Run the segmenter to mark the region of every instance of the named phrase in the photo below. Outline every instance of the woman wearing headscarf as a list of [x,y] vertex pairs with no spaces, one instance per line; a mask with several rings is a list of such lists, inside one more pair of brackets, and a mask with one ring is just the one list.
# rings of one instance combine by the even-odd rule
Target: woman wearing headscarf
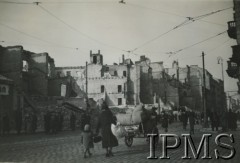
[[111,130],[111,124],[116,124],[116,119],[113,115],[108,106],[106,102],[104,101],[102,105],[102,113],[101,111],[99,119],[96,132],[97,134],[99,133],[99,129],[101,128],[102,142],[102,147],[106,149],[106,157],[113,156],[112,149],[114,147],[118,146],[118,141],[116,137],[113,134]]

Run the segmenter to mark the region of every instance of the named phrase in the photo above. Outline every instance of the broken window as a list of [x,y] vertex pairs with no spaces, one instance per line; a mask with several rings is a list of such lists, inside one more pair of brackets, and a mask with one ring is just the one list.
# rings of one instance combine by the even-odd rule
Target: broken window
[[122,85],[118,85],[118,93],[121,93],[122,91]]
[[122,105],[122,98],[118,98],[118,105]]
[[114,71],[114,76],[117,76],[117,71]]
[[57,77],[61,77],[61,72],[59,70],[57,73]]
[[123,76],[126,77],[127,76],[126,71],[123,71]]
[[22,71],[27,72],[28,72],[28,62],[24,60],[23,61],[23,66]]
[[104,85],[101,85],[101,93],[104,93]]
[[51,66],[48,62],[48,77],[52,76],[51,75]]
[[96,64],[97,64],[97,56],[93,56],[93,63]]
[[67,76],[71,76],[71,71],[67,71]]
[[3,86],[1,90],[1,92],[6,93],[6,87]]

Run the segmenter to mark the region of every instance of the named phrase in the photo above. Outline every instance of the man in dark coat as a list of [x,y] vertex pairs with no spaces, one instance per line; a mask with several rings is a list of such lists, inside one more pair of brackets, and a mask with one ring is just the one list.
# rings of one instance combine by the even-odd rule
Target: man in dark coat
[[156,126],[157,126],[158,120],[158,118],[157,120],[158,116],[156,112],[157,108],[156,107],[152,107],[151,114],[151,120],[153,121],[153,125]]
[[21,132],[22,126],[22,114],[21,110],[23,109],[17,109],[15,113],[15,123],[16,127],[15,125],[17,133],[18,134],[22,133]]
[[189,114],[188,118],[189,116],[190,133],[190,135],[194,134],[194,130],[195,120],[195,113],[192,111],[190,111]]
[[114,147],[118,146],[118,141],[116,137],[113,134],[111,130],[111,123],[116,124],[116,123],[115,119],[106,102],[103,102],[102,107],[102,111],[100,115],[99,120],[96,131],[97,135],[99,133],[99,129],[101,128],[102,140],[102,147],[106,149],[106,157],[113,156],[112,149]]
[[33,112],[31,119],[31,129],[32,133],[36,133],[35,132],[37,128],[37,115],[34,113]]
[[216,112],[211,112],[210,117],[212,130],[213,132],[215,128],[217,132],[218,130],[219,122],[219,118]]
[[58,131],[62,131],[63,127],[63,123],[64,119],[62,112],[59,112],[58,115],[59,120],[57,121],[59,121],[58,126]]
[[47,112],[44,116],[44,122],[45,132],[46,134],[50,133],[51,123],[51,114],[48,110]]
[[162,126],[165,130],[165,132],[168,132],[168,124],[169,118],[168,114],[164,111],[163,112],[162,118],[163,118],[162,122]]
[[228,128],[233,131],[234,129],[234,114],[231,109],[229,109],[228,114]]
[[222,131],[224,132],[228,131],[228,113],[225,111],[223,111],[221,115],[221,119]]
[[187,123],[188,117],[188,115],[186,111],[183,111],[181,117],[182,117],[183,129],[186,130]]
[[10,130],[10,121],[9,117],[5,112],[5,116],[4,114],[2,121],[3,127],[3,136],[5,133],[9,134]]

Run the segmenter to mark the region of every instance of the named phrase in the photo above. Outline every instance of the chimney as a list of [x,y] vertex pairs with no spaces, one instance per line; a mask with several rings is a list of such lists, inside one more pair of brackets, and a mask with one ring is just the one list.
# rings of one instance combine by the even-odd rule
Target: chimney
[[144,61],[145,59],[145,55],[141,55],[143,56],[140,56],[140,61]]
[[124,65],[125,61],[125,57],[123,53],[122,58],[122,62]]
[[92,50],[90,50],[90,57],[92,54]]
[[98,50],[98,54],[100,54],[100,50]]

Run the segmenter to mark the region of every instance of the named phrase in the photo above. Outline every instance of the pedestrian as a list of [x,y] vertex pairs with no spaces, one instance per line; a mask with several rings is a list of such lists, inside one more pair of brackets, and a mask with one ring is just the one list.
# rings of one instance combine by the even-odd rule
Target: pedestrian
[[168,132],[168,124],[169,118],[168,114],[164,111],[162,111],[163,115],[162,113],[162,126],[165,130],[165,132]]
[[50,111],[47,111],[45,115],[44,116],[44,121],[45,133],[48,134],[50,133],[51,127],[51,118],[52,120]]
[[37,126],[37,115],[34,113],[33,112],[31,119],[31,132],[34,133],[36,132]]
[[30,127],[31,119],[30,118],[32,117],[30,117],[29,113],[26,113],[24,117],[24,128],[25,134],[29,133],[30,129]]
[[222,131],[224,132],[228,131],[228,113],[225,111],[223,111],[221,115],[221,119]]
[[93,148],[94,147],[93,142],[93,134],[92,132],[89,124],[86,124],[82,133],[81,142],[83,144],[84,148],[84,158],[87,158],[87,152],[90,158],[92,154],[91,155],[90,148]]
[[157,126],[158,120],[158,118],[157,120],[158,116],[156,112],[157,108],[156,107],[152,107],[150,115],[151,115],[151,120],[153,124],[153,126]]
[[5,135],[5,134],[9,135],[10,129],[10,119],[7,113],[5,113],[2,120],[3,128],[3,135]]
[[204,113],[202,111],[200,117],[201,121],[201,124],[203,124],[204,120]]
[[84,114],[83,112],[83,115],[81,117],[81,130],[84,130],[84,127],[86,124],[90,124],[91,118],[90,114],[88,110],[86,110]]
[[191,110],[189,113],[189,117],[188,115],[189,119],[190,131],[190,135],[194,134],[194,130],[195,120],[195,113]]
[[218,112],[213,112],[212,118],[213,122],[212,121],[213,125],[212,130],[213,132],[215,128],[217,132],[218,131],[219,123],[219,117],[217,113]]
[[188,118],[187,112],[185,111],[183,111],[181,117],[182,117],[183,129],[184,130],[186,130]]
[[74,113],[72,111],[70,118],[70,127],[72,131],[75,131],[76,121],[76,117]]
[[97,135],[99,133],[99,129],[101,128],[102,142],[102,148],[105,148],[106,150],[106,157],[114,156],[113,155],[112,148],[118,146],[118,141],[116,137],[113,134],[111,130],[111,124],[115,124],[116,126],[116,122],[112,113],[108,107],[107,103],[104,101],[102,105],[102,113],[101,111],[100,115],[96,131]]
[[237,113],[234,113],[233,111],[233,130],[236,131],[237,127]]
[[58,116],[56,112],[54,112],[53,114],[52,112],[51,125],[51,130],[53,134],[57,134],[58,126]]
[[235,126],[234,122],[235,124],[235,119],[234,114],[231,109],[229,109],[228,114],[228,128],[233,131],[234,129],[234,124]]
[[21,110],[23,109],[17,109],[15,113],[15,125],[18,136],[21,132],[22,128],[22,114]]
[[58,119],[59,117],[58,123],[59,121],[58,126],[58,131],[62,131],[63,129],[63,125],[64,117],[62,113],[63,112],[58,112]]

